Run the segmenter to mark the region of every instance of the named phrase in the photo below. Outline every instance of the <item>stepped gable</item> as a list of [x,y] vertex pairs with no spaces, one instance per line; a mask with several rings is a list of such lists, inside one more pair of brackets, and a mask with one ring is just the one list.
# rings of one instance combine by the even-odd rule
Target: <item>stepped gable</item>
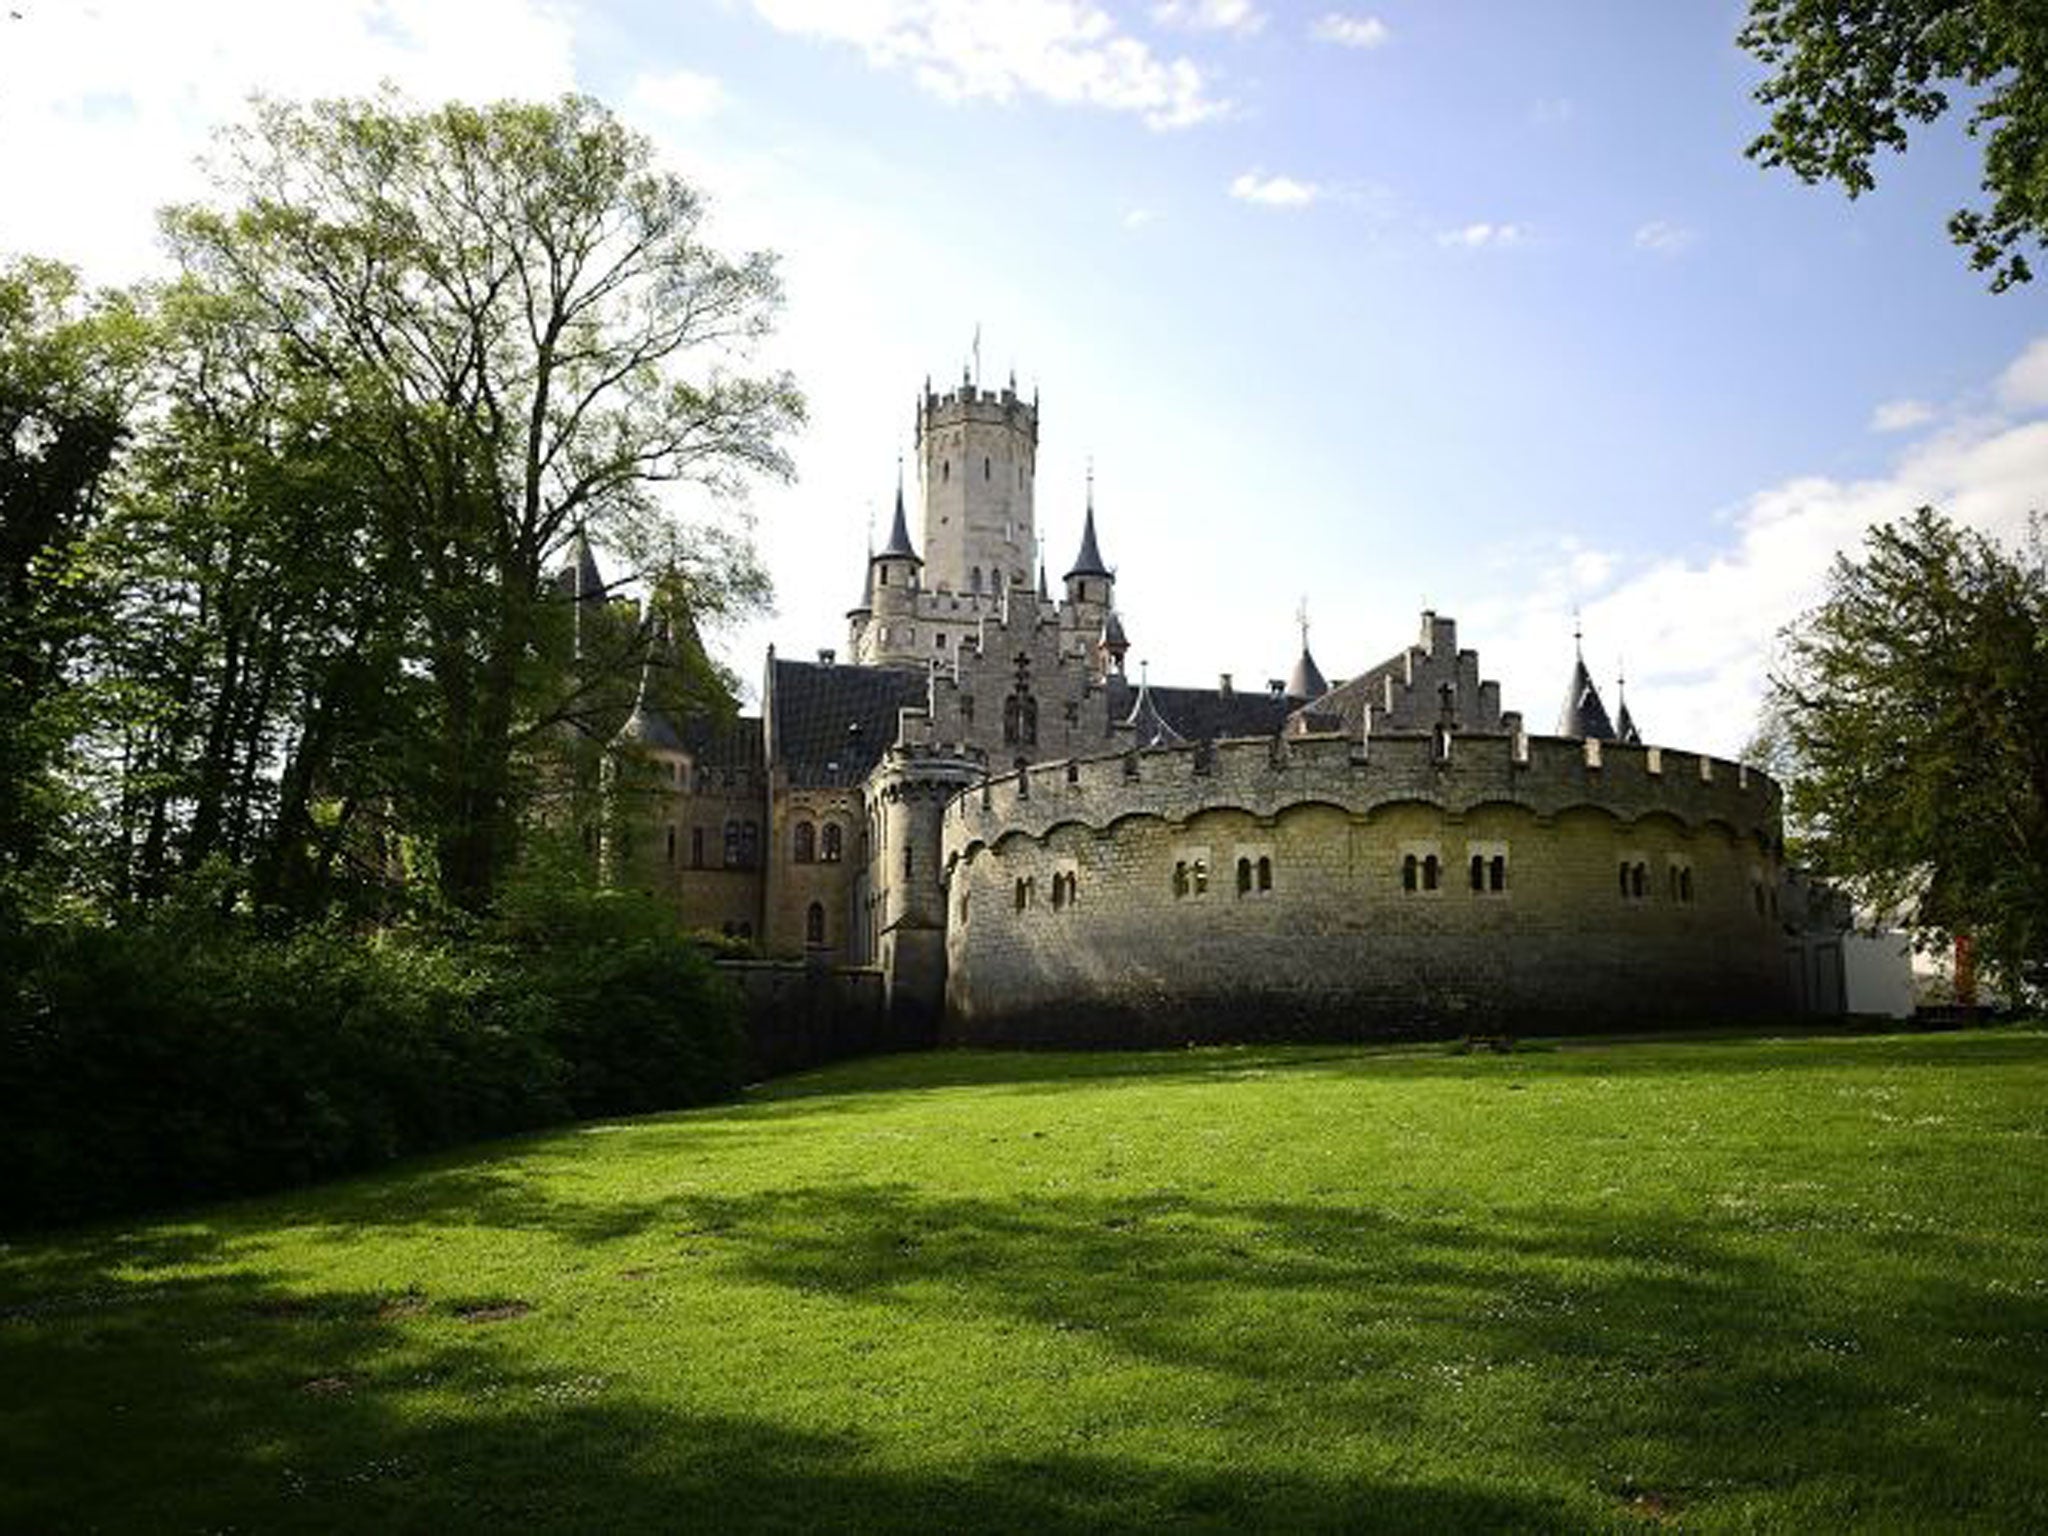
[[1511,728],[1502,713],[1498,683],[1482,678],[1476,651],[1458,649],[1456,621],[1426,609],[1417,641],[1298,709],[1292,727],[1299,732],[1343,731],[1355,735],[1364,732],[1368,711],[1372,716],[1372,734],[1428,734],[1447,718],[1457,731],[1490,734]]
[[929,691],[926,673],[905,668],[802,662],[777,658],[771,661],[768,686],[769,732],[774,742],[777,765],[785,770],[792,785],[815,787],[861,783],[897,737],[900,709],[926,706]]
[[[1223,693],[1219,690],[1145,685],[1153,708],[1178,736],[1194,742],[1277,735],[1294,706],[1288,700],[1263,691]],[[1141,689],[1120,675],[1112,677],[1106,685],[1109,719],[1129,719]]]

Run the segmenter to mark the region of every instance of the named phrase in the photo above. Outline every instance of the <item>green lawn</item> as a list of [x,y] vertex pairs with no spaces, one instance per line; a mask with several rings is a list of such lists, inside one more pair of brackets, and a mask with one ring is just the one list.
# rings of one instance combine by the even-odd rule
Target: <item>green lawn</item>
[[1944,1035],[1553,1044],[1506,1056],[1311,1048],[1078,1057],[952,1053],[868,1061],[775,1084],[732,1108],[568,1129],[314,1190],[0,1248],[0,1530],[495,1530],[1204,1527],[1490,1529],[2048,1530],[2048,1033],[2014,1030]]

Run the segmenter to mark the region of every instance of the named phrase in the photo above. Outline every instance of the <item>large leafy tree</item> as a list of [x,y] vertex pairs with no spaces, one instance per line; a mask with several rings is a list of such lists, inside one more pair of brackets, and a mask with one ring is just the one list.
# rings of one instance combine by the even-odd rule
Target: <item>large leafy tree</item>
[[148,328],[131,307],[117,298],[87,296],[71,269],[49,261],[23,260],[0,267],[0,921],[17,916],[33,901],[32,884],[40,857],[66,806],[64,761],[79,720],[80,654],[92,628],[101,596],[82,560],[82,548],[101,517],[143,366]]
[[1860,559],[1837,557],[1822,605],[1783,635],[1783,663],[1772,680],[1768,720],[1790,775],[1789,808],[1805,858],[1874,911],[1899,914],[1937,934],[1974,934],[1982,953],[2009,981],[2040,985],[2048,958],[2048,554],[2037,535],[2017,554],[1924,508],[1909,519],[1871,531]]
[[1853,197],[1875,188],[1874,160],[1880,150],[1904,151],[1914,126],[1932,123],[1951,109],[1953,92],[1972,102],[1968,130],[1984,142],[1981,188],[1989,206],[1960,208],[1949,220],[1950,233],[1997,292],[2031,279],[2028,252],[2048,243],[2048,5],[2041,0],[1753,0],[1739,43],[1775,72],[1755,92],[1771,112],[1770,126],[1746,150],[1760,164],[1786,167],[1807,182],[1836,181]]
[[750,475],[787,475],[783,436],[801,418],[802,402],[789,378],[748,369],[780,303],[779,283],[768,255],[724,256],[704,240],[702,200],[596,103],[574,96],[557,103],[411,110],[391,100],[259,105],[252,126],[225,137],[216,175],[219,203],[171,211],[166,224],[190,282],[232,309],[295,378],[295,398],[320,400],[318,462],[360,534],[359,565],[405,604],[394,678],[426,684],[418,728],[380,767],[379,802],[424,836],[442,894],[461,907],[487,907],[515,856],[524,792],[521,749],[559,713],[545,654],[552,625],[544,571],[580,526],[617,548],[651,549],[672,538],[677,519],[661,488],[676,481],[729,493]]

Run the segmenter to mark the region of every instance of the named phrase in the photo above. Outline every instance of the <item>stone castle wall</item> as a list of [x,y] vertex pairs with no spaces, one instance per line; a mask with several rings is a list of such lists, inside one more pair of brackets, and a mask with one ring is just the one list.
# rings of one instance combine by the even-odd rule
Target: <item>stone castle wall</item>
[[[1318,1037],[1637,1024],[1772,1012],[1785,1006],[1778,940],[1766,899],[1779,880],[1779,791],[1768,778],[1725,761],[1653,749],[1514,736],[1453,736],[1447,757],[1430,737],[1315,737],[1184,747],[1030,768],[961,794],[947,808],[948,1016],[955,1037],[979,1042],[1159,1043],[1225,1034]],[[1642,895],[1621,873],[1642,866]],[[1432,856],[1437,888],[1424,888]]]

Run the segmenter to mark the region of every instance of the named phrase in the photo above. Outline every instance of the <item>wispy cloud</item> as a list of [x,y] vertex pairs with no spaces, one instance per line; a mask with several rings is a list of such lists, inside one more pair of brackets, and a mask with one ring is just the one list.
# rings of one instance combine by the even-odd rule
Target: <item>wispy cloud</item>
[[1316,40],[1359,49],[1369,49],[1381,47],[1390,39],[1391,33],[1386,23],[1376,16],[1347,14],[1333,11],[1325,13],[1312,24],[1309,35]]
[[2048,336],[2035,340],[2002,374],[1997,384],[1997,395],[2000,403],[2009,409],[2018,410],[2048,409]]
[[1881,403],[1874,409],[1869,424],[1872,431],[1890,433],[1909,430],[1926,424],[1934,419],[1936,412],[1928,403],[1915,399],[1898,399]]
[[1621,655],[1628,662],[1630,704],[1650,739],[1671,746],[1736,753],[1751,736],[1777,635],[1821,598],[1829,565],[1838,553],[1857,553],[1869,528],[1931,504],[1961,523],[2011,544],[2024,535],[2030,510],[2048,505],[2048,336],[2030,346],[1997,381],[2007,411],[1948,425],[1925,419],[1883,472],[1858,480],[1808,474],[1788,479],[1745,498],[1719,544],[1689,556],[1640,561],[1588,559],[1589,551],[1571,540],[1556,540],[1546,552],[1517,551],[1514,592],[1480,605],[1508,690],[1524,701],[1534,728],[1548,728],[1542,712],[1570,667],[1570,609],[1583,606],[1587,656],[1606,685]]
[[1661,256],[1677,256],[1697,244],[1699,237],[1696,230],[1666,220],[1655,219],[1641,225],[1633,232],[1632,243],[1636,249]]
[[1530,226],[1520,223],[1478,221],[1440,232],[1437,237],[1438,244],[1447,248],[1474,250],[1514,248],[1527,243],[1531,234]]
[[1159,0],[1151,8],[1151,16],[1159,25],[1198,31],[1226,32],[1241,35],[1256,33],[1265,26],[1267,15],[1250,0]]
[[1208,72],[1186,57],[1163,58],[1090,0],[1005,0],[1001,5],[962,0],[753,0],[755,11],[780,31],[859,47],[876,69],[907,69],[920,87],[947,101],[987,100],[1004,103],[1023,97],[1135,114],[1153,129],[1179,129],[1228,114],[1232,103],[1215,92]]
[[723,85],[715,77],[686,69],[678,69],[657,75],[642,75],[628,88],[627,103],[629,110],[654,114],[678,122],[694,122],[709,118],[725,105],[727,97]]
[[1135,231],[1149,226],[1159,221],[1161,215],[1157,210],[1139,205],[1130,209],[1122,216],[1121,225],[1127,230]]
[[1245,172],[1230,182],[1229,191],[1233,198],[1260,205],[1283,208],[1303,208],[1327,196],[1328,189],[1319,184],[1282,175],[1266,176],[1256,172]]

